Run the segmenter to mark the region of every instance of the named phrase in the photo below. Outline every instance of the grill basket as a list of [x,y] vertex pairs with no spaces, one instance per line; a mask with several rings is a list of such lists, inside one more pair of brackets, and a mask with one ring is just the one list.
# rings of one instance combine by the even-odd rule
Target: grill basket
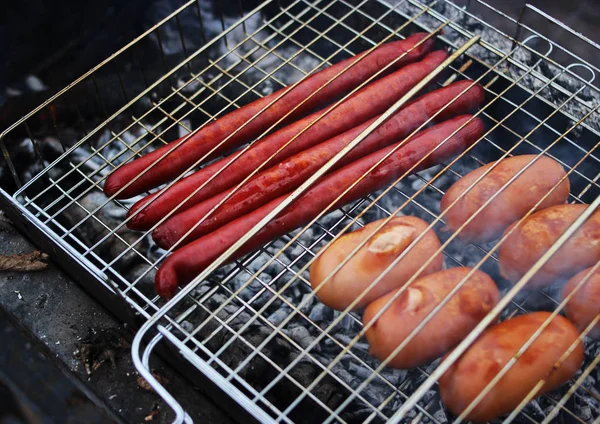
[[[200,1],[190,1],[2,133],[0,140],[7,171],[12,175],[14,191],[2,191],[1,204],[14,223],[119,318],[139,329],[131,349],[138,370],[175,411],[177,422],[192,421],[183,408],[152,375],[150,362],[156,351],[196,380],[217,388],[243,412],[259,422],[444,422],[456,420],[443,408],[436,387],[438,378],[498,314],[503,319],[536,310],[563,311],[557,290],[521,291],[535,270],[540,268],[600,205],[598,141],[600,137],[600,92],[595,84],[597,45],[534,7],[525,5],[518,22],[480,0],[462,5],[447,1],[321,0],[266,1],[252,10],[231,18],[231,12],[213,15]],[[168,253],[153,246],[148,233],[128,232],[123,222],[131,202],[106,198],[101,190],[108,173],[124,162],[191,131],[252,100],[289,85],[322,66],[331,64],[389,40],[401,39],[417,31],[441,31],[437,45],[457,54],[437,82],[442,85],[461,78],[480,82],[486,89],[486,104],[476,113],[486,123],[486,133],[473,148],[448,163],[398,180],[389,187],[316,219],[312,224],[271,243],[231,265],[220,267],[221,259],[167,303],[155,295],[152,285],[155,270]],[[446,231],[439,207],[441,196],[462,175],[490,161],[519,154],[548,155],[564,165],[572,185],[569,203],[585,203],[591,206],[522,280],[513,286],[501,285],[502,301],[448,358],[410,371],[392,370],[369,356],[362,335],[360,314],[333,311],[321,305],[311,292],[307,269],[319,249],[338,236],[374,220],[400,214],[421,216],[441,237],[446,267],[467,266],[483,269],[498,281],[497,244],[466,245]],[[581,370],[568,385],[538,398],[533,392],[508,419],[518,422],[600,422],[599,346],[586,340],[586,357]],[[161,51],[162,72],[148,71],[137,58],[143,42],[154,42]],[[103,120],[90,126],[76,92],[91,86]],[[117,70],[122,62],[137,63],[141,88],[129,86]],[[526,22],[547,22],[540,32]],[[67,112],[77,117],[71,123],[62,118]]]

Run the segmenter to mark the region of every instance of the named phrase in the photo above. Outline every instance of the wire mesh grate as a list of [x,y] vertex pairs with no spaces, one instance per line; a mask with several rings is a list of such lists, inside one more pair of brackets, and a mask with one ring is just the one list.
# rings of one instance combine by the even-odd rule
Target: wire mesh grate
[[[368,355],[359,313],[334,311],[319,303],[311,289],[307,269],[319,250],[337,237],[374,220],[402,214],[419,216],[432,225],[444,246],[444,265],[478,267],[493,276],[498,275],[496,245],[466,245],[447,232],[439,204],[443,194],[458,178],[490,161],[521,154],[544,154],[564,165],[572,185],[569,202],[594,204],[599,195],[598,114],[600,96],[593,80],[598,69],[574,55],[563,65],[553,59],[556,52],[570,53],[549,39],[480,2],[475,2],[489,13],[513,23],[519,34],[518,40],[499,31],[465,8],[444,0],[422,3],[418,1],[298,0],[286,2],[267,1],[239,19],[220,19],[223,32],[200,47],[190,46],[180,20],[197,15],[200,29],[193,39],[209,40],[197,1],[191,1],[119,52],[116,59],[134,54],[137,44],[144,38],[153,38],[161,48],[164,73],[153,79],[140,67],[146,89],[136,93],[125,87],[119,74],[109,83],[120,91],[122,102],[108,110],[101,94],[107,90],[96,76],[112,62],[105,62],[77,81],[75,85],[93,84],[104,120],[71,141],[54,119],[56,104],[69,101],[66,90],[2,134],[2,149],[18,190],[6,199],[31,221],[38,222],[44,237],[69,250],[57,253],[77,258],[88,272],[110,288],[147,322],[143,333],[156,336],[136,353],[142,371],[150,369],[148,363],[159,340],[240,402],[258,420],[304,422],[303,414],[324,422],[399,420],[443,423],[451,420],[434,387],[440,361],[412,370],[390,370]],[[472,148],[454,160],[397,181],[386,188],[320,217],[307,227],[297,230],[214,272],[187,288],[186,295],[167,305],[153,292],[153,276],[167,253],[151,243],[150,232],[138,233],[126,230],[125,217],[133,202],[104,197],[102,186],[109,173],[126,162],[214,120],[240,106],[289,85],[312,72],[390,40],[399,39],[421,30],[432,31],[444,28],[436,43],[454,53],[476,34],[482,39],[450,65],[438,84],[464,79],[480,82],[485,88],[486,102],[477,115],[486,122],[486,134]],[[584,423],[600,420],[598,387],[588,382],[598,360],[597,347],[588,348],[582,372],[562,388],[518,409],[517,422],[550,422],[555,414]],[[505,318],[540,309],[558,311],[562,308],[557,292],[514,292],[508,287],[501,287],[506,303],[499,312]],[[20,169],[9,141],[22,127],[38,161],[36,168]],[[31,124],[50,109],[56,136],[38,141]],[[175,63],[167,51],[179,38],[185,58]],[[596,399],[585,411],[574,404],[582,399]],[[158,391],[177,409],[177,402],[155,383]],[[75,124],[87,127],[82,117]]]

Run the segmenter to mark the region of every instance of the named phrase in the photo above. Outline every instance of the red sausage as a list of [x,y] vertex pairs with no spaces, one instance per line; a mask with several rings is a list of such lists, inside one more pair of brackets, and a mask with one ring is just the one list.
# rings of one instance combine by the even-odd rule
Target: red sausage
[[[213,231],[234,219],[245,214],[279,196],[292,191],[348,144],[377,118],[373,119],[342,134],[289,158],[256,176],[238,190],[209,218],[196,227],[179,247]],[[409,104],[378,128],[340,161],[332,170],[339,168],[407,136],[447,104],[456,98],[436,119],[442,121],[450,117],[469,112],[480,105],[484,101],[485,93],[481,86],[475,85],[461,96],[461,93],[469,88],[471,81],[462,81],[426,94]],[[203,217],[225,198],[233,189],[229,189],[186,210],[170,218],[153,231],[154,241],[161,247],[167,249],[171,247]]]
[[[269,106],[280,94],[281,90],[244,106],[205,126],[183,143],[179,139],[152,152],[114,171],[105,182],[104,191],[108,196],[114,196],[119,199],[128,198],[142,193],[169,181],[178,176],[215,147],[220,146],[209,157],[215,157],[256,137],[284,116],[311,94],[331,80],[333,81],[304,103],[286,118],[288,121],[322,105],[351,90],[429,35],[427,33],[418,33],[404,40],[386,44],[374,50],[365,58],[333,80],[337,74],[363,56],[365,52],[327,68],[307,78]],[[397,61],[390,70],[397,69],[422,57],[433,45],[434,41],[432,37]],[[225,142],[220,144],[225,138],[248,121],[250,122]],[[160,159],[168,151],[168,157]],[[260,112],[256,119],[252,118]]]
[[[154,201],[140,212],[135,211],[157,195],[149,196],[137,202],[130,210],[128,226],[133,229],[146,230],[158,222],[212,176],[226,166],[227,168],[176,210],[181,212],[234,186],[240,182],[252,171],[262,164],[273,154],[322,115],[325,111],[318,111],[260,140],[228,166],[231,157],[226,157],[200,170],[178,182],[164,192]],[[409,65],[394,73],[370,84],[339,105],[323,118],[295,139],[262,168],[264,170],[286,158],[313,146],[363,122],[384,111],[447,58],[447,52],[437,51],[429,54],[420,62]]]
[[[466,115],[444,122],[418,134],[384,161],[372,172],[367,175],[332,207],[336,208],[386,186],[414,166],[426,155],[431,152],[412,172],[426,169],[462,152],[468,146],[474,143],[482,136],[484,129],[482,121],[478,118],[466,124],[473,117]],[[170,255],[160,266],[155,279],[155,287],[159,295],[166,297],[172,297],[177,287],[189,282],[230,247],[286,198],[285,194],[254,211],[231,222],[217,230],[193,242]],[[348,165],[325,177],[286,208],[280,215],[270,222],[230,257],[229,261],[236,259],[285,234],[307,223],[319,214],[346,189],[393,149],[392,145]],[[467,125],[451,137],[445,140],[463,124]],[[438,146],[437,150],[431,151]]]

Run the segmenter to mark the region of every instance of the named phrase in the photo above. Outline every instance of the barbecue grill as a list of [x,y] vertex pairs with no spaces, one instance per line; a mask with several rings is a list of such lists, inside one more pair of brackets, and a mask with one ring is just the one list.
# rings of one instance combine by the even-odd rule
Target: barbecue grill
[[[225,13],[217,17],[221,27],[215,37],[199,2],[190,1],[3,132],[0,138],[3,155],[14,183],[14,191],[2,191],[1,202],[13,222],[118,317],[138,329],[131,351],[139,372],[175,411],[177,423],[193,421],[151,372],[152,357],[162,355],[196,381],[219,390],[206,390],[259,422],[445,422],[457,419],[444,410],[436,389],[437,379],[493,320],[537,310],[562,311],[567,300],[561,302],[555,287],[542,291],[520,290],[554,254],[600,205],[598,141],[600,136],[600,93],[595,84],[595,58],[584,59],[553,41],[558,36],[598,52],[598,45],[532,6],[526,5],[517,21],[481,1],[460,5],[447,1],[321,0],[265,1],[252,10],[234,18]],[[125,213],[133,203],[105,197],[101,189],[108,174],[123,163],[183,135],[249,101],[290,85],[320,68],[389,41],[403,38],[417,31],[429,31],[452,55],[429,78],[442,86],[460,78],[480,82],[486,89],[486,103],[476,114],[486,122],[486,133],[477,143],[454,160],[415,175],[402,175],[390,186],[328,214],[324,212],[306,226],[229,265],[226,259],[247,240],[429,81],[423,81],[291,195],[235,245],[168,302],[155,295],[151,284],[159,264],[169,253],[151,244],[149,233],[127,231]],[[413,370],[393,370],[368,355],[360,316],[351,311],[335,312],[321,305],[310,288],[307,270],[321,248],[338,237],[375,219],[392,217],[397,214],[413,214],[426,220],[441,236],[445,265],[483,269],[500,283],[502,300],[447,358]],[[570,203],[589,203],[589,208],[515,286],[503,284],[496,265],[499,242],[482,245],[467,245],[444,230],[444,217],[438,205],[445,190],[462,175],[492,160],[524,153],[551,156],[565,167],[571,181]],[[581,372],[559,389],[538,398],[541,382],[507,419],[516,422],[600,422],[599,345],[589,342]],[[133,59],[142,40],[156,42],[162,53],[163,74],[154,80],[142,66],[138,71],[146,86],[137,91],[125,85],[119,71],[101,79],[116,63]],[[69,92],[84,84],[91,84],[105,116],[99,124],[87,129],[78,105],[69,104]],[[77,109],[81,131],[75,136],[63,132],[60,112],[64,106]],[[553,38],[526,24],[533,15],[547,19]],[[55,136],[39,139],[36,129],[41,121],[54,128]],[[122,98],[118,106],[105,107],[104,94],[116,90]],[[456,290],[415,329],[421,329]],[[30,153],[31,161],[16,160],[24,149]],[[181,49],[185,58],[173,60],[172,49]],[[508,364],[480,397],[514,364]],[[598,315],[583,336],[600,320]],[[497,28],[513,28],[509,35]]]

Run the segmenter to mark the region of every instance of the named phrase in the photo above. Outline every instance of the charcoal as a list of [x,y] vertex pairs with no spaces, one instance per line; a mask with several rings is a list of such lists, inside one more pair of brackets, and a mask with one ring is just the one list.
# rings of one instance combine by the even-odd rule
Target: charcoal
[[578,409],[578,417],[582,420],[588,422],[586,421],[590,421],[593,419],[593,415],[590,407],[586,406],[580,406]]
[[165,257],[167,251],[159,247],[154,243],[150,241],[150,237],[147,237],[147,241],[149,246],[147,255],[149,260],[153,262],[157,261],[161,258]]
[[273,325],[277,326],[281,324],[282,321],[288,317],[291,311],[292,310],[286,307],[287,308],[283,308],[279,309],[272,314],[267,318]]
[[194,298],[198,299],[202,298],[205,294],[211,290],[211,286],[210,285],[205,283],[202,283],[196,287],[192,292],[191,294]]
[[[102,224],[101,217],[104,215],[102,211],[99,211],[100,217],[95,217],[87,218],[88,214],[96,209],[100,205],[106,201],[105,197],[98,193],[91,193],[79,200],[80,206],[74,203],[71,204],[65,212],[65,214],[71,223],[71,226],[82,223],[86,225],[79,225],[78,232],[86,242],[86,245],[91,246],[108,234],[109,230]],[[109,223],[106,223],[109,228],[114,221],[108,215]]]
[[149,271],[149,265],[145,264],[139,264],[132,267],[124,273],[126,279],[131,282],[137,282],[135,286],[138,290],[146,296],[151,299],[156,295],[154,286],[154,282],[156,271],[153,267]]
[[[354,362],[350,362],[349,365],[349,371],[353,374],[360,379],[365,379],[372,375],[372,371]],[[375,379],[378,380],[378,378]]]
[[[590,409],[590,411],[593,411],[594,416],[598,416],[600,412],[600,401],[598,400],[600,397],[600,392],[597,388],[597,385],[594,381],[594,386],[589,388],[587,393],[579,389],[576,393],[575,398],[579,399],[579,403],[584,405]],[[593,394],[593,396],[589,396],[589,392]]]
[[298,244],[294,244],[289,254],[289,257],[292,258],[298,258],[303,255],[304,251],[305,253],[305,248]]
[[595,388],[590,391],[595,395],[591,396],[584,396],[580,390],[579,393],[574,399],[579,399],[579,404],[584,405],[582,406],[591,412],[596,418],[600,412],[600,403],[598,400],[599,391]]
[[344,368],[338,365],[336,365],[333,369],[335,375],[347,385],[351,387],[356,386],[355,380],[356,376]]
[[386,368],[381,372],[383,379],[379,378],[373,380],[374,384],[381,384],[383,385],[388,384],[383,381],[384,379],[388,382],[394,386],[399,386],[405,379],[407,374],[407,370],[399,369]]
[[[238,279],[234,280],[234,284],[232,285],[236,291],[239,291],[239,297],[245,300],[249,299],[265,287],[261,282],[263,275],[262,275],[257,279],[252,279],[248,284],[247,280]],[[270,280],[271,277],[265,274]]]
[[271,292],[267,290],[265,290],[260,294],[259,293],[258,297],[253,299],[252,301],[252,305],[257,309],[262,308],[267,302],[271,300],[273,296]]
[[309,317],[313,322],[322,323],[326,320],[326,316],[333,316],[333,311],[322,303],[317,303],[310,312]]
[[437,396],[437,392],[432,390],[430,390],[421,398],[420,403],[425,406],[426,405],[435,397]]
[[297,286],[294,286],[292,290],[293,290],[293,298],[295,299],[300,298],[302,297],[302,293],[300,287],[300,285],[295,285]]
[[298,326],[288,331],[284,331],[291,339],[298,343],[299,347],[306,349],[314,340],[314,338],[304,326]]
[[[115,140],[113,134],[107,131],[103,132],[97,140],[95,147],[101,149],[102,156],[110,161],[113,166],[119,165],[131,159],[132,155],[131,150],[134,149],[138,150],[144,147],[143,153],[148,153],[161,146],[161,141],[156,137],[156,133],[150,133],[144,128],[152,128],[152,125],[146,124],[142,127],[138,126],[131,130],[121,132],[119,136]],[[113,169],[106,166],[103,170],[103,175],[107,175]],[[129,202],[139,201],[140,197],[128,199]],[[106,163],[96,158],[100,166]],[[112,140],[109,144],[105,144],[107,140]],[[161,134],[159,128],[154,130]],[[165,133],[160,136],[165,138]]]
[[380,390],[377,386],[371,385],[367,385],[361,392],[362,397],[371,405],[378,405],[382,404],[390,393]]
[[[352,337],[342,334],[337,333],[334,337],[344,345],[350,345],[351,340],[355,337],[353,335]],[[353,345],[353,349],[365,351],[365,352],[368,351],[368,344],[364,342],[357,342]]]
[[107,255],[110,258],[121,258],[113,265],[121,272],[128,270],[135,264],[141,262],[141,256],[146,249],[144,239],[137,241],[140,237],[139,233],[128,231],[124,231],[120,236],[122,241],[117,238],[109,244]]
[[418,413],[416,409],[413,409],[407,412],[405,422],[409,422],[414,419],[415,419]]
[[446,413],[443,408],[439,408],[434,414],[432,414],[436,421],[441,424],[441,423],[445,423],[448,422],[448,418]]
[[[302,306],[300,309],[302,313],[307,314],[308,314],[310,319],[314,319],[309,316],[312,312],[313,308],[313,302],[315,301],[315,297],[314,295],[310,293],[305,293],[301,298],[301,302]],[[316,321],[320,321],[318,318]]]
[[337,324],[335,329],[344,330],[349,330],[354,329],[358,326],[355,319],[350,315],[348,314],[342,314],[341,312],[335,311],[334,314],[334,320],[338,318],[340,316],[342,316],[342,318],[338,324]]
[[[42,109],[27,121],[30,133],[37,138],[56,133],[57,129],[52,123],[56,122],[60,133],[74,127],[80,129],[83,121],[87,127],[92,128],[103,120],[106,116],[103,109],[97,99],[97,87],[101,87],[103,91],[102,96],[105,107],[113,111],[123,106],[123,99],[121,90],[111,82],[111,77],[100,74],[94,80],[87,78],[75,85],[57,100],[51,103],[51,107]],[[46,100],[59,90],[46,88],[39,91],[32,91],[23,93],[19,96],[9,97],[0,114],[0,127],[7,128]],[[138,93],[145,89],[144,83],[138,71],[122,72],[123,83],[130,89]],[[151,106],[150,98],[146,96],[131,105],[130,113],[138,116],[142,114]],[[24,125],[19,125],[10,133],[10,137],[28,137],[28,132]],[[168,94],[166,85],[158,85],[154,94],[158,98]],[[148,78],[157,79],[161,76],[160,72],[152,70],[147,74]]]
[[[270,381],[279,376],[279,372],[260,356],[255,355],[245,367],[239,371],[240,376],[257,388],[265,387]],[[297,357],[295,349],[283,338],[276,336],[260,351],[281,367],[285,367],[289,362]],[[335,409],[347,395],[343,388],[333,381],[328,375],[312,392],[318,399],[330,408]],[[267,394],[267,398],[276,403],[290,404],[299,394],[301,390],[287,378],[283,378]],[[248,358],[252,352],[252,348],[236,338],[227,349],[220,355],[221,360],[231,368],[236,368],[240,363]],[[316,416],[325,419],[324,410],[309,398],[305,398],[292,413],[293,419],[298,422],[313,422]],[[290,370],[289,376],[303,386],[308,386],[322,370],[311,362],[303,361]],[[272,331],[263,326],[255,326],[244,331],[244,338],[253,346],[259,346]],[[214,351],[219,350],[229,339],[232,335],[221,330],[207,342],[207,347]],[[197,338],[207,337],[215,332],[221,325],[214,319],[208,322],[197,334]],[[226,307],[218,316],[223,320],[227,320],[230,315]],[[222,299],[216,297],[214,306]]]
[[544,411],[537,400],[534,400],[531,402],[523,409],[524,413],[528,415],[537,420],[543,420],[551,409],[551,406],[546,413],[545,411]]
[[[83,239],[87,246],[98,245],[93,251],[107,262],[114,262],[112,267],[121,272],[126,272],[133,266],[142,262],[143,255],[147,252],[147,241],[143,239],[139,241],[140,233],[130,231],[125,226],[121,226],[121,217],[114,211],[120,209],[110,202],[105,205],[106,199],[101,193],[91,192],[79,200],[78,204],[72,203],[66,209],[64,214],[68,219],[71,227],[77,225],[75,234]],[[107,236],[119,226],[116,232],[118,236]]]

